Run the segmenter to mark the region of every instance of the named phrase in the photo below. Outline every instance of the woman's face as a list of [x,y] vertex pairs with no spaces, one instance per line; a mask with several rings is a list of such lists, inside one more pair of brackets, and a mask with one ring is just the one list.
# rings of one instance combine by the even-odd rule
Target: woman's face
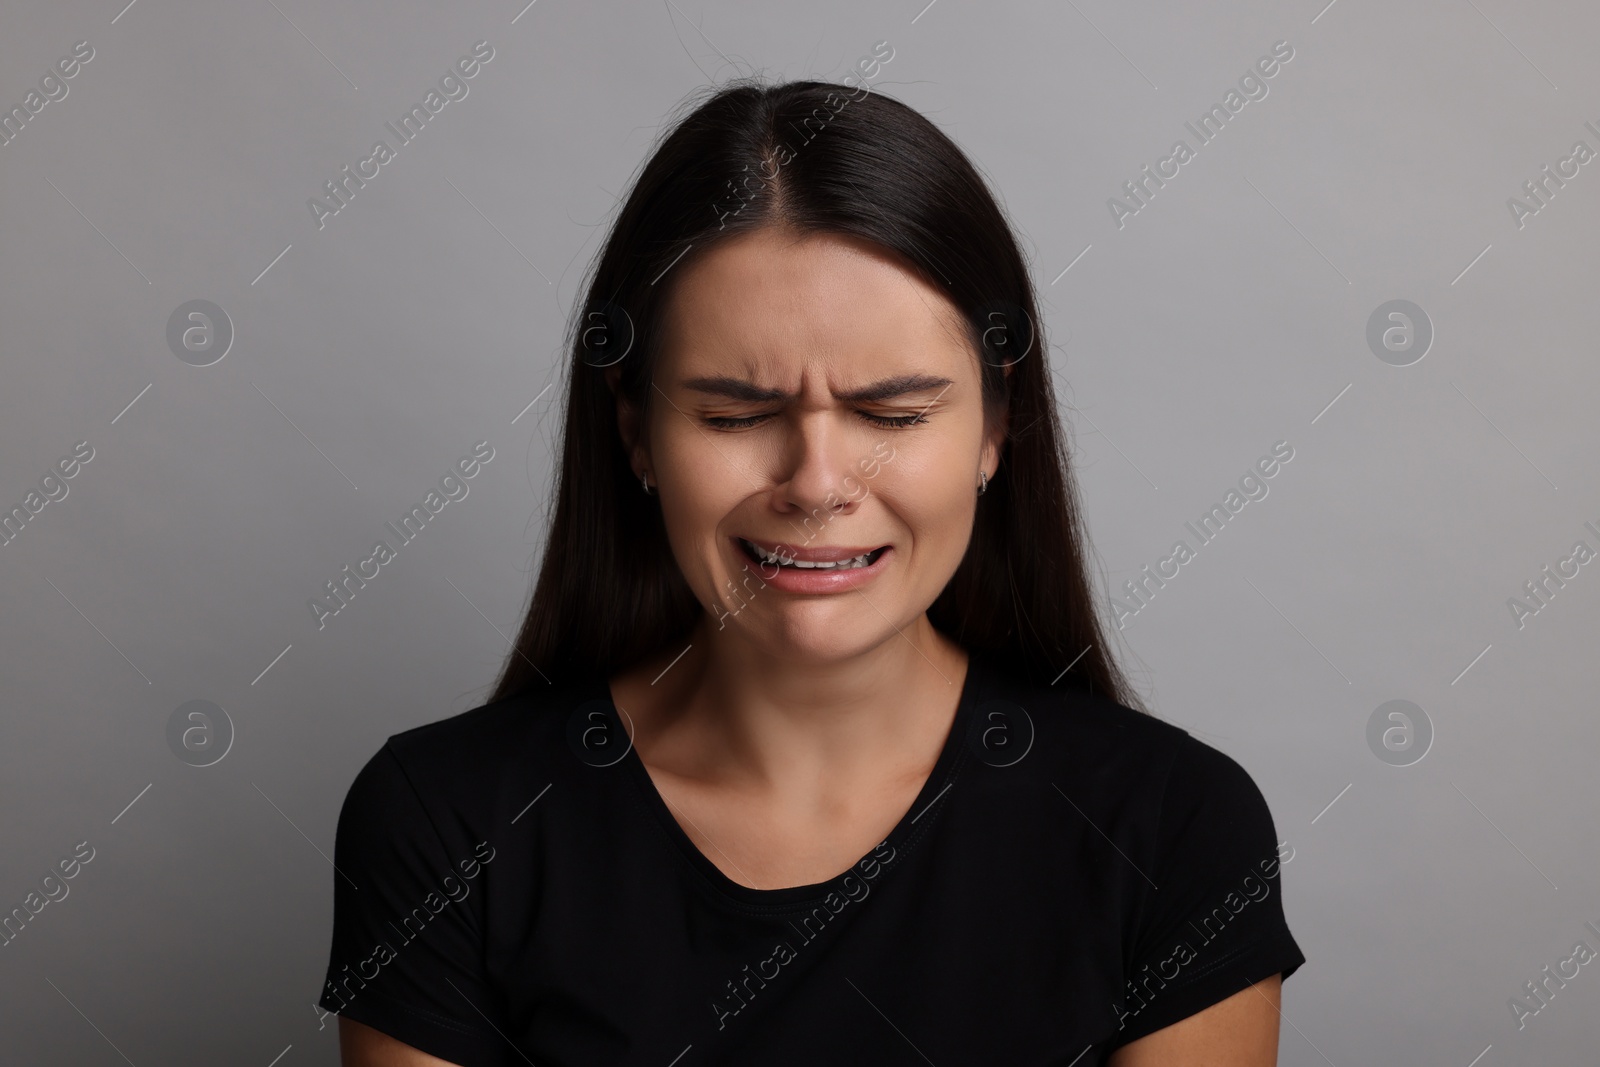
[[[618,413],[637,473],[647,471],[657,492],[671,548],[690,587],[709,613],[710,627],[786,657],[821,663],[870,650],[915,623],[951,578],[969,545],[980,474],[994,475],[1003,426],[985,440],[978,357],[966,339],[955,305],[871,243],[835,235],[799,237],[789,230],[765,229],[731,239],[676,270],[646,426],[623,403]],[[829,568],[796,565],[866,553],[867,565]],[[752,556],[751,543],[775,555]]]

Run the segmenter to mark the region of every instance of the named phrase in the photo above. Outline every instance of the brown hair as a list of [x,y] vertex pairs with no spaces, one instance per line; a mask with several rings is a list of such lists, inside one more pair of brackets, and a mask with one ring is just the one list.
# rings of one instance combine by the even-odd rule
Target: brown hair
[[634,181],[595,263],[569,335],[565,418],[553,517],[530,607],[490,700],[595,672],[610,676],[687,633],[703,610],[671,554],[657,498],[643,493],[626,456],[604,368],[617,366],[619,391],[646,413],[668,292],[655,281],[725,238],[775,224],[808,233],[848,234],[890,249],[946,295],[962,313],[980,361],[986,413],[1006,412],[1008,429],[996,475],[979,501],[968,550],[953,577],[928,610],[930,622],[966,648],[994,651],[1030,679],[1098,693],[1138,709],[1130,684],[1109,652],[1085,565],[1086,540],[1067,457],[1032,283],[1011,227],[977,170],[958,146],[919,112],[879,92],[814,81],[761,85],[745,78],[718,88],[667,132]]

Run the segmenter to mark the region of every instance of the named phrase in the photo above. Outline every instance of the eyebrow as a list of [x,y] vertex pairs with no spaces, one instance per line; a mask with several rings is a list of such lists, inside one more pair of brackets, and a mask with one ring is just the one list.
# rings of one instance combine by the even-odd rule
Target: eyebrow
[[[859,389],[834,394],[837,399],[849,402],[871,402],[895,398],[908,394],[947,388],[954,384],[950,379],[926,374],[908,374],[884,379]],[[682,384],[686,388],[699,392],[743,401],[764,402],[794,399],[797,394],[763,388],[743,379],[725,376],[689,378]]]

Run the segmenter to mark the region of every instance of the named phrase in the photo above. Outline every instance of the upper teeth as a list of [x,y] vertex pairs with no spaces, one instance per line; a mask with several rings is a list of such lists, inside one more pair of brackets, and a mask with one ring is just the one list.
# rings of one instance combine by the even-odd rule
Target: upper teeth
[[870,553],[865,553],[849,559],[835,562],[807,561],[799,560],[781,553],[770,552],[747,540],[743,542],[765,563],[783,566],[791,566],[807,569],[842,569],[867,566]]

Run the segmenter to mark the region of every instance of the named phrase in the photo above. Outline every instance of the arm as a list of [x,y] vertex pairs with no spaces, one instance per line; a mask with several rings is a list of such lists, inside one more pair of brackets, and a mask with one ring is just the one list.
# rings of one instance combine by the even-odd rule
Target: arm
[[1199,1012],[1118,1048],[1108,1060],[1108,1067],[1276,1067],[1281,999],[1281,977],[1277,973]]
[[[498,1030],[499,993],[484,969],[485,918],[482,909],[492,852],[474,850],[469,817],[440,800],[430,808],[392,746],[386,742],[354,778],[342,806],[334,838],[334,919],[328,966],[319,1007],[339,1016],[342,1062],[355,1067],[451,1067],[502,1063],[506,1040]],[[443,796],[448,797],[453,783],[444,782]],[[437,829],[446,826],[448,841]]]
[[459,1067],[454,1064],[421,1051],[369,1026],[347,1019],[339,1018],[340,1067]]
[[1139,902],[1133,944],[1125,969],[1127,1000],[1109,1064],[1118,1067],[1276,1067],[1282,982],[1305,961],[1283,918],[1280,867],[1288,859],[1277,837],[1264,796],[1244,768],[1225,754],[1191,737],[1183,741],[1166,782],[1154,859],[1148,865],[1154,880]]

